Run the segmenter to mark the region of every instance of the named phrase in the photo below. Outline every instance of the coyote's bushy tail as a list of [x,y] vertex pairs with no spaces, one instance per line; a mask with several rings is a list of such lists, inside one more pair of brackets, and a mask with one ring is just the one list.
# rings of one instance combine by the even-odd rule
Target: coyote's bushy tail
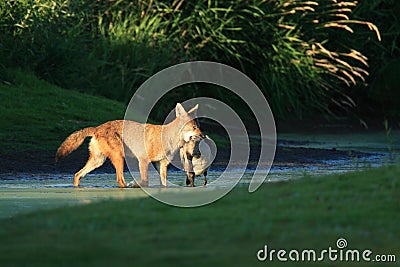
[[88,136],[93,136],[95,131],[95,127],[89,127],[75,132],[68,136],[65,141],[61,144],[56,153],[56,157],[55,158],[56,162],[62,158],[66,156],[75,150],[83,143],[84,139]]

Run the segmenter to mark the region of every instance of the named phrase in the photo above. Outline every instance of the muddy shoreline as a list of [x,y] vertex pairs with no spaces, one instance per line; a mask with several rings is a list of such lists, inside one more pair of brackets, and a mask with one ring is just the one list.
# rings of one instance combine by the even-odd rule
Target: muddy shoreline
[[[20,173],[30,173],[34,174],[45,173],[51,174],[62,173],[74,173],[84,166],[88,158],[88,149],[83,146],[64,159],[55,164],[55,151],[29,151],[10,153],[4,153],[0,152],[0,174],[7,174],[7,176]],[[372,154],[355,151],[346,151],[333,149],[321,149],[300,147],[278,146],[277,147],[273,166],[286,167],[301,167],[309,165],[318,164],[328,161],[337,160],[350,160],[356,158],[361,158],[373,155]],[[230,154],[229,149],[218,149],[218,153],[214,162],[211,168],[224,168],[228,162]],[[104,165],[91,173],[112,173],[116,172],[108,159]],[[256,166],[259,158],[258,149],[256,148],[251,150],[250,158],[248,167],[252,168]]]

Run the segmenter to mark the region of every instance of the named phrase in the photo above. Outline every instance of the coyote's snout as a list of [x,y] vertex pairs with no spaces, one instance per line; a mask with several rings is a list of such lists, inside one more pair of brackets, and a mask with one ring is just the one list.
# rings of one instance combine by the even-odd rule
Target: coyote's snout
[[[79,186],[80,179],[93,170],[101,166],[108,157],[116,169],[117,183],[122,187],[127,186],[123,176],[124,162],[124,146],[131,151],[134,156],[138,159],[141,178],[140,186],[148,186],[148,165],[152,162],[159,162],[159,170],[162,185],[167,186],[167,167],[170,163],[169,158],[176,153],[182,143],[189,140],[191,136],[198,135],[202,135],[200,128],[195,119],[195,114],[199,106],[197,105],[187,112],[179,102],[175,107],[176,117],[170,124],[162,125],[144,124],[132,121],[124,120],[109,121],[97,127],[91,127],[80,130],[73,133],[64,141],[58,149],[56,155],[56,161],[66,156],[79,147],[87,136],[92,137],[89,146],[90,156],[85,166],[74,175],[74,186]],[[122,132],[124,132],[124,144],[122,138]]]

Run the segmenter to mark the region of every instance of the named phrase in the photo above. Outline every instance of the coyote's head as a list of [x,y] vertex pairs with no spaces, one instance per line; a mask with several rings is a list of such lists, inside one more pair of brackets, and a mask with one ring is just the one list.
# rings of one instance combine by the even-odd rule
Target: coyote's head
[[185,110],[179,102],[176,106],[176,117],[179,121],[180,129],[178,138],[180,143],[184,142],[188,142],[192,136],[203,136],[196,118],[196,113],[198,108],[198,104],[191,109],[187,112]]

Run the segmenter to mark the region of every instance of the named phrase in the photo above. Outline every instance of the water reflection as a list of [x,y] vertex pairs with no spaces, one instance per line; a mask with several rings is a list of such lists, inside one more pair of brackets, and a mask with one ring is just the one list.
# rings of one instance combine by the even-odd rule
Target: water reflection
[[[354,159],[332,160],[322,160],[318,163],[302,164],[303,165],[277,164],[273,165],[265,182],[275,182],[296,179],[311,175],[326,175],[370,168],[381,166],[389,161],[386,154],[371,154],[370,156]],[[73,174],[28,174],[21,173],[17,174],[0,174],[0,188],[12,188],[16,189],[33,188],[73,188]],[[81,180],[81,188],[118,188],[115,178],[115,173],[108,173],[106,174],[89,174]],[[220,187],[230,183],[229,174],[235,175],[235,171],[227,174],[224,179],[220,177],[225,169],[212,166],[207,176],[209,182],[207,187]],[[180,170],[169,170],[168,175],[168,180],[171,186],[184,186],[186,177],[184,172]],[[149,172],[149,178],[150,186],[159,187],[159,180],[157,172]],[[249,183],[254,169],[247,169],[243,177],[238,183],[244,185]],[[202,177],[196,177],[196,185],[201,186],[202,181]],[[125,173],[127,183],[133,179],[129,173]],[[139,177],[139,173],[134,173],[134,177]]]

